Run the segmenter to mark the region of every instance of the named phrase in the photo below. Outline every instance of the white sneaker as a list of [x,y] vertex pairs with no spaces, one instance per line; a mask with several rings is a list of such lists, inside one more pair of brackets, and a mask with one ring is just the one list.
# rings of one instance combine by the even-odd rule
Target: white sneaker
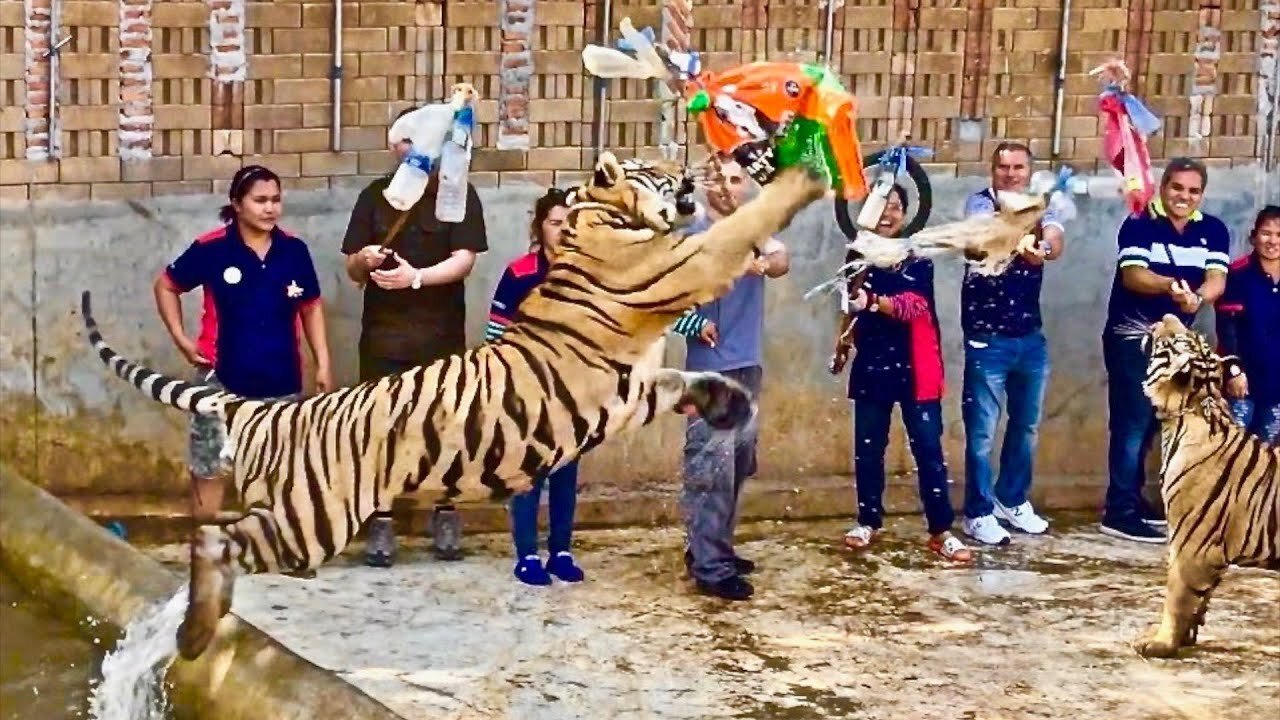
[[1005,545],[1011,543],[1011,536],[999,523],[993,515],[985,515],[977,518],[965,518],[962,524],[964,533],[976,541],[988,545]]
[[1005,507],[1000,502],[994,501],[994,513],[995,517],[1006,522],[1018,531],[1030,534],[1041,534],[1047,531],[1049,524],[1045,519],[1035,513],[1034,509],[1029,501],[1012,508]]

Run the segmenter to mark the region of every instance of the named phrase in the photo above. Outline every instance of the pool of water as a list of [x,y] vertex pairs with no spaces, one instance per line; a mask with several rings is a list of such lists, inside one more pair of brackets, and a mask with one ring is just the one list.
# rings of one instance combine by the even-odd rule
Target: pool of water
[[91,679],[97,677],[102,654],[94,644],[52,615],[8,574],[0,570],[0,720],[54,720],[87,718]]

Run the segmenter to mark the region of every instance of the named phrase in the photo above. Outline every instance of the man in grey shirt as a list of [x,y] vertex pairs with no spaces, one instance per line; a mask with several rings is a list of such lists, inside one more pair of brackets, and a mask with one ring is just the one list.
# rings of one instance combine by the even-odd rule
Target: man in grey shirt
[[[684,483],[680,503],[686,527],[688,548],[684,557],[700,593],[732,600],[745,600],[753,595],[753,587],[742,576],[754,570],[753,562],[736,556],[733,545],[739,495],[744,480],[756,473],[756,419],[748,427],[723,433],[715,432],[700,418],[689,419],[684,454]],[[747,270],[726,295],[683,316],[672,329],[687,338],[687,370],[719,372],[739,382],[757,397],[761,389],[765,298],[764,278],[777,278],[789,272],[789,258],[784,244],[772,238],[762,255],[745,258]],[[732,212],[745,199],[750,185],[744,170],[735,163],[722,160],[723,190],[708,193],[708,215],[705,225]]]

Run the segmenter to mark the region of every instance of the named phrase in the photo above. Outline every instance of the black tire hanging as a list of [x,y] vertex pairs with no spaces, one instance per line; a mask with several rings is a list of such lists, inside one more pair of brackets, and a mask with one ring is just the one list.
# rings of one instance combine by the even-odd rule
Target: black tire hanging
[[[928,221],[932,208],[932,190],[928,174],[916,159],[909,155],[906,159],[906,171],[916,188],[917,199],[915,213],[904,226],[900,235],[909,236],[924,228]],[[850,213],[849,202],[841,196],[835,199],[835,214],[837,223],[845,237],[851,240],[856,237],[856,225]],[[881,158],[890,150],[882,150],[863,157],[864,168],[877,165]]]

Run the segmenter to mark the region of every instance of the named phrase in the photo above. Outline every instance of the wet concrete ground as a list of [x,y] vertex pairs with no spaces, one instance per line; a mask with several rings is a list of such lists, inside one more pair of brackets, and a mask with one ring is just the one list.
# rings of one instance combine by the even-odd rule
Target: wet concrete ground
[[[1163,595],[1163,548],[1108,539],[1080,519],[1060,519],[1052,537],[1017,537],[1015,546],[981,552],[973,567],[954,567],[925,551],[917,517],[890,518],[889,534],[868,553],[855,557],[838,544],[844,527],[836,522],[756,523],[740,528],[739,552],[759,562],[754,600],[731,604],[697,595],[683,573],[680,533],[673,529],[628,529],[578,533],[578,556],[589,577],[583,585],[528,588],[512,579],[509,540],[503,535],[467,536],[468,559],[452,563],[435,561],[420,542],[412,543],[393,570],[364,568],[355,547],[311,581],[261,575],[239,581],[234,610],[311,661],[340,674],[407,718],[622,719],[728,718],[794,720],[817,718],[1004,720],[1035,718],[1118,720],[1275,718],[1280,707],[1280,576],[1234,570],[1216,594],[1197,648],[1175,661],[1144,661],[1130,645],[1155,625]],[[151,552],[171,562],[182,555],[171,545]]]

